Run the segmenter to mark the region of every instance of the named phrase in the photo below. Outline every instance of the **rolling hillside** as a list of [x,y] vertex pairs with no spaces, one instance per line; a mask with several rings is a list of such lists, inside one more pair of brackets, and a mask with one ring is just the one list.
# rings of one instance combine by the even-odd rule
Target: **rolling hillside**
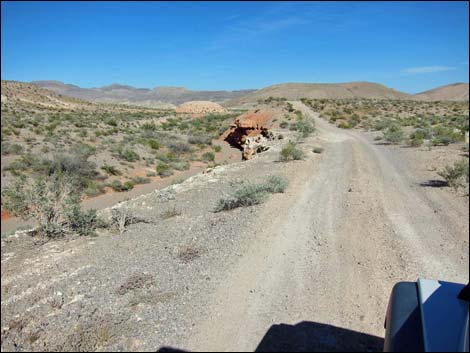
[[382,99],[412,99],[411,95],[389,88],[379,84],[368,82],[351,82],[349,83],[328,84],[314,83],[289,83],[270,86],[244,96],[239,98],[234,99],[226,103],[227,106],[234,106],[249,103],[254,103],[261,99],[265,99],[269,97],[284,97],[290,100],[297,100],[301,98],[320,99],[338,99],[359,98]]
[[433,101],[443,100],[458,101],[469,101],[469,83],[456,83],[454,84],[446,85],[416,94],[414,97],[420,100]]

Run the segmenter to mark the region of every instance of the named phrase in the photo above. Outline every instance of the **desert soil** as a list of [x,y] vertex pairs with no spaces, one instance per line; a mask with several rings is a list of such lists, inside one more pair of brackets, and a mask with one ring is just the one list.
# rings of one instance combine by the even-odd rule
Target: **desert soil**
[[[397,281],[414,281],[420,277],[467,283],[469,276],[469,254],[468,195],[448,189],[425,186],[436,175],[420,157],[433,153],[423,149],[413,153],[408,149],[379,145],[368,133],[340,130],[319,119],[316,114],[297,101],[294,105],[316,121],[317,133],[300,145],[306,153],[305,161],[277,163],[281,141],[253,160],[220,167],[163,190],[139,197],[125,204],[151,223],[135,223],[123,234],[108,232],[94,238],[69,239],[41,244],[40,240],[23,235],[2,239],[2,350],[138,350],[153,351],[166,347],[188,350],[231,351],[275,350],[374,351],[383,349],[383,323],[390,291]],[[217,200],[239,180],[261,181],[268,174],[282,175],[291,182],[285,193],[272,195],[265,204],[219,213],[212,212]],[[323,154],[312,153],[313,146],[323,146]]]

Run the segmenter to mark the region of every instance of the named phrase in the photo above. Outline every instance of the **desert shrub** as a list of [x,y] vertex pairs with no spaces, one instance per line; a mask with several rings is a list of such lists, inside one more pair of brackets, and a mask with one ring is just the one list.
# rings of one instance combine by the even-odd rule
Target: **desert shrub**
[[203,145],[210,145],[212,144],[212,140],[211,136],[203,135],[191,135],[188,137],[188,141],[190,144]]
[[429,129],[425,129],[421,128],[420,129],[416,129],[410,136],[411,139],[419,139],[423,140],[425,139],[429,139],[432,137],[432,133]]
[[153,149],[157,150],[161,147],[160,143],[156,140],[154,139],[150,139],[149,141],[148,139],[148,144],[151,149]]
[[119,151],[119,157],[125,160],[125,161],[132,162],[136,161],[140,159],[140,156],[134,151],[130,149],[123,149]]
[[404,132],[399,125],[393,125],[389,127],[388,127],[384,133],[383,134],[384,139],[389,142],[393,144],[398,144],[404,140],[405,136]]
[[72,155],[76,155],[83,159],[86,159],[96,153],[96,147],[91,146],[85,143],[80,142],[78,143],[73,145],[70,151],[71,156]]
[[288,186],[288,182],[285,178],[278,176],[274,175],[270,175],[262,185],[265,191],[269,192],[270,193],[283,193],[287,187]]
[[111,211],[111,224],[118,229],[120,234],[123,234],[128,226],[136,222],[136,218],[133,213],[131,209],[127,207],[121,207],[119,208],[113,208]]
[[462,139],[462,135],[458,132],[455,131],[451,128],[440,126],[434,129],[434,135],[432,140],[432,144],[435,146],[440,145],[448,145],[452,143],[456,143]]
[[355,113],[351,115],[351,120],[354,124],[355,125],[359,124],[361,121],[361,120],[360,116],[356,113]]
[[287,128],[289,124],[288,122],[284,121],[280,123],[280,127],[283,128]]
[[244,207],[259,204],[263,202],[267,199],[268,193],[261,185],[253,184],[244,184],[232,194],[225,198],[219,200],[214,212],[220,212],[220,211],[233,209],[239,207]]
[[468,160],[463,160],[455,162],[453,166],[447,166],[441,171],[437,174],[442,177],[446,181],[448,185],[454,188],[459,188],[457,187],[463,186],[465,180],[468,184],[469,178],[469,164]]
[[151,180],[150,179],[145,177],[138,176],[131,179],[132,183],[136,185],[142,184],[146,184],[151,182]]
[[23,155],[18,159],[12,162],[9,166],[6,166],[2,169],[5,171],[10,171],[13,175],[18,175],[19,172],[24,171],[30,168],[31,168],[37,164],[39,160],[37,156],[29,153]]
[[167,146],[171,151],[172,152],[176,154],[180,154],[184,153],[191,152],[191,147],[188,143],[181,141],[169,141],[167,144]]
[[86,155],[70,154],[55,154],[52,159],[40,159],[33,157],[28,160],[31,169],[36,173],[47,176],[55,174],[64,174],[73,175],[75,179],[83,189],[86,187],[89,181],[97,177],[98,173],[96,170],[96,164],[87,160],[89,159]]
[[156,158],[161,161],[165,162],[178,161],[179,159],[173,152],[169,152],[167,153],[160,153],[156,155]]
[[348,122],[343,121],[339,123],[338,126],[339,128],[344,129],[348,129],[352,128],[351,124]]
[[187,170],[191,167],[190,166],[189,162],[185,161],[175,161],[177,162],[172,162],[171,165],[172,168],[179,171]]
[[427,139],[431,137],[429,130],[425,129],[416,129],[410,136],[409,142],[410,146],[414,147],[418,147],[424,144],[424,139]]
[[307,137],[312,133],[313,133],[315,129],[314,124],[310,121],[303,119],[296,123],[296,130],[301,133],[303,137]]
[[418,137],[414,136],[416,137],[410,138],[409,142],[410,146],[414,147],[418,147],[423,145],[424,141],[422,138]]
[[100,168],[103,170],[107,173],[111,175],[117,176],[122,174],[122,172],[120,171],[115,167],[114,166],[105,164]]
[[375,122],[373,129],[374,127],[374,129],[379,131],[387,129],[393,123],[388,119],[383,119]]
[[320,154],[325,150],[321,147],[314,147],[313,150],[314,153]]
[[86,188],[84,189],[84,193],[85,195],[90,197],[97,196],[104,193],[105,191],[105,185],[101,184],[98,183],[92,180],[90,180],[87,184]]
[[45,154],[51,151],[50,150],[50,149],[47,145],[43,145],[40,150],[41,152]]
[[108,125],[115,127],[117,127],[118,124],[116,120],[117,119],[111,118],[108,119],[104,122]]
[[17,144],[1,143],[1,154],[4,155],[14,154],[15,155],[21,154],[23,152],[23,148],[21,145]]
[[215,160],[215,156],[213,152],[207,152],[202,155],[202,160],[205,162],[210,162]]
[[128,191],[134,188],[134,183],[130,181],[127,181],[123,183],[119,180],[113,180],[109,185],[114,191],[121,192]]
[[219,199],[214,211],[217,212],[233,209],[239,207],[245,207],[262,203],[265,201],[270,193],[283,193],[288,185],[288,181],[283,178],[278,176],[269,176],[264,183],[257,184],[249,183],[243,184],[225,198]]
[[297,148],[295,143],[291,141],[289,141],[287,145],[282,149],[280,153],[280,157],[281,161],[298,160],[299,160],[303,159],[304,155],[302,151],[301,150]]
[[67,213],[68,226],[71,231],[81,236],[92,236],[96,235],[95,229],[100,228],[107,226],[107,224],[103,220],[99,218],[95,209],[91,209],[86,211],[82,211],[80,205],[80,199],[77,195],[73,196],[79,198],[73,202],[70,208]]
[[219,145],[215,145],[217,146],[213,146],[213,148],[214,152],[219,153],[222,149],[223,148]]
[[145,123],[140,126],[140,127],[142,130],[149,131],[156,131],[157,129],[156,125],[152,123]]
[[60,237],[68,233],[75,233],[81,235],[89,235],[93,233],[96,228],[102,224],[93,209],[85,212],[81,210],[80,199],[82,190],[79,184],[73,176],[65,173],[55,173],[48,177],[40,176],[32,183],[27,183],[25,178],[21,178],[12,186],[5,189],[2,193],[2,197],[3,207],[14,215],[26,219],[34,219],[38,224],[38,233],[52,238]]
[[162,177],[167,177],[172,175],[173,173],[171,166],[169,164],[162,161],[161,161],[157,163],[156,170],[157,174]]

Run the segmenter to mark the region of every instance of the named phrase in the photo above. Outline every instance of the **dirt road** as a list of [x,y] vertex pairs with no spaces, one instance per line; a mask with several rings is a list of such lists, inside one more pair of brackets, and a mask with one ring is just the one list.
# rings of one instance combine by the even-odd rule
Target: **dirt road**
[[[359,133],[337,129],[320,119],[304,105],[297,103],[295,108],[315,117],[319,136],[327,143],[326,154],[320,165],[306,164],[298,169],[289,199],[265,209],[259,218],[264,232],[251,244],[250,248],[217,291],[206,320],[183,346],[190,350],[292,350],[381,349],[381,339],[373,336],[384,337],[383,321],[389,295],[394,282],[405,280],[413,281],[420,277],[468,282],[468,207],[462,207],[462,200],[455,201],[418,186],[416,182],[399,168],[400,162]],[[294,325],[307,321],[297,326],[275,326],[265,336],[267,329],[276,324]]]
[[[135,213],[151,221],[130,225],[123,235],[107,229],[96,238],[80,237],[43,242],[27,236],[2,238],[1,334],[3,351],[156,351],[164,346],[193,351],[312,351],[381,351],[383,343],[383,321],[390,292],[395,282],[423,277],[465,283],[469,275],[469,249],[468,198],[445,189],[420,186],[423,177],[406,155],[407,151],[376,144],[367,133],[336,129],[300,103],[293,106],[316,120],[317,132],[300,145],[306,155],[305,160],[279,164],[279,150],[296,133],[283,130],[284,140],[276,140],[270,149],[251,160],[219,167],[191,178],[171,188],[143,195],[127,204]],[[272,195],[264,204],[215,213],[214,207],[219,199],[242,180],[256,182],[264,180],[269,173],[288,178],[290,183],[285,193]],[[319,145],[325,148],[322,154],[313,153],[312,148]]]

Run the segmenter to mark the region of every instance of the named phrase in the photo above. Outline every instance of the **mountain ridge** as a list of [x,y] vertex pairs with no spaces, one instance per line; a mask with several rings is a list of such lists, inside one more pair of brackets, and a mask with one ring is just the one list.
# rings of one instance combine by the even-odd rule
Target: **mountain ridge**
[[256,90],[244,90],[226,91],[222,90],[214,91],[196,91],[190,90],[184,87],[166,86],[157,86],[153,88],[137,88],[129,85],[125,85],[118,83],[113,83],[102,87],[84,88],[71,84],[67,84],[60,81],[50,80],[43,80],[39,81],[32,81],[31,83],[59,94],[70,96],[75,98],[99,102],[122,103],[155,107],[160,105],[169,103],[175,105],[190,101],[203,100],[207,100],[222,103],[231,99],[251,93]]
[[386,86],[379,83],[364,81],[358,81],[339,83],[305,83],[291,82],[276,84],[257,90],[241,90],[227,91],[223,90],[211,91],[193,91],[184,87],[172,86],[157,86],[153,88],[137,88],[132,86],[115,83],[101,87],[83,88],[73,84],[67,84],[60,81],[50,80],[30,82],[33,84],[62,95],[94,102],[118,103],[154,107],[177,105],[190,101],[210,101],[222,104],[228,107],[253,103],[270,97],[285,98],[292,100],[297,100],[301,98],[320,99],[353,99],[357,98],[374,99],[421,100],[427,101],[440,100],[459,101],[468,100],[468,83],[454,83],[434,88],[415,94],[409,94]]

